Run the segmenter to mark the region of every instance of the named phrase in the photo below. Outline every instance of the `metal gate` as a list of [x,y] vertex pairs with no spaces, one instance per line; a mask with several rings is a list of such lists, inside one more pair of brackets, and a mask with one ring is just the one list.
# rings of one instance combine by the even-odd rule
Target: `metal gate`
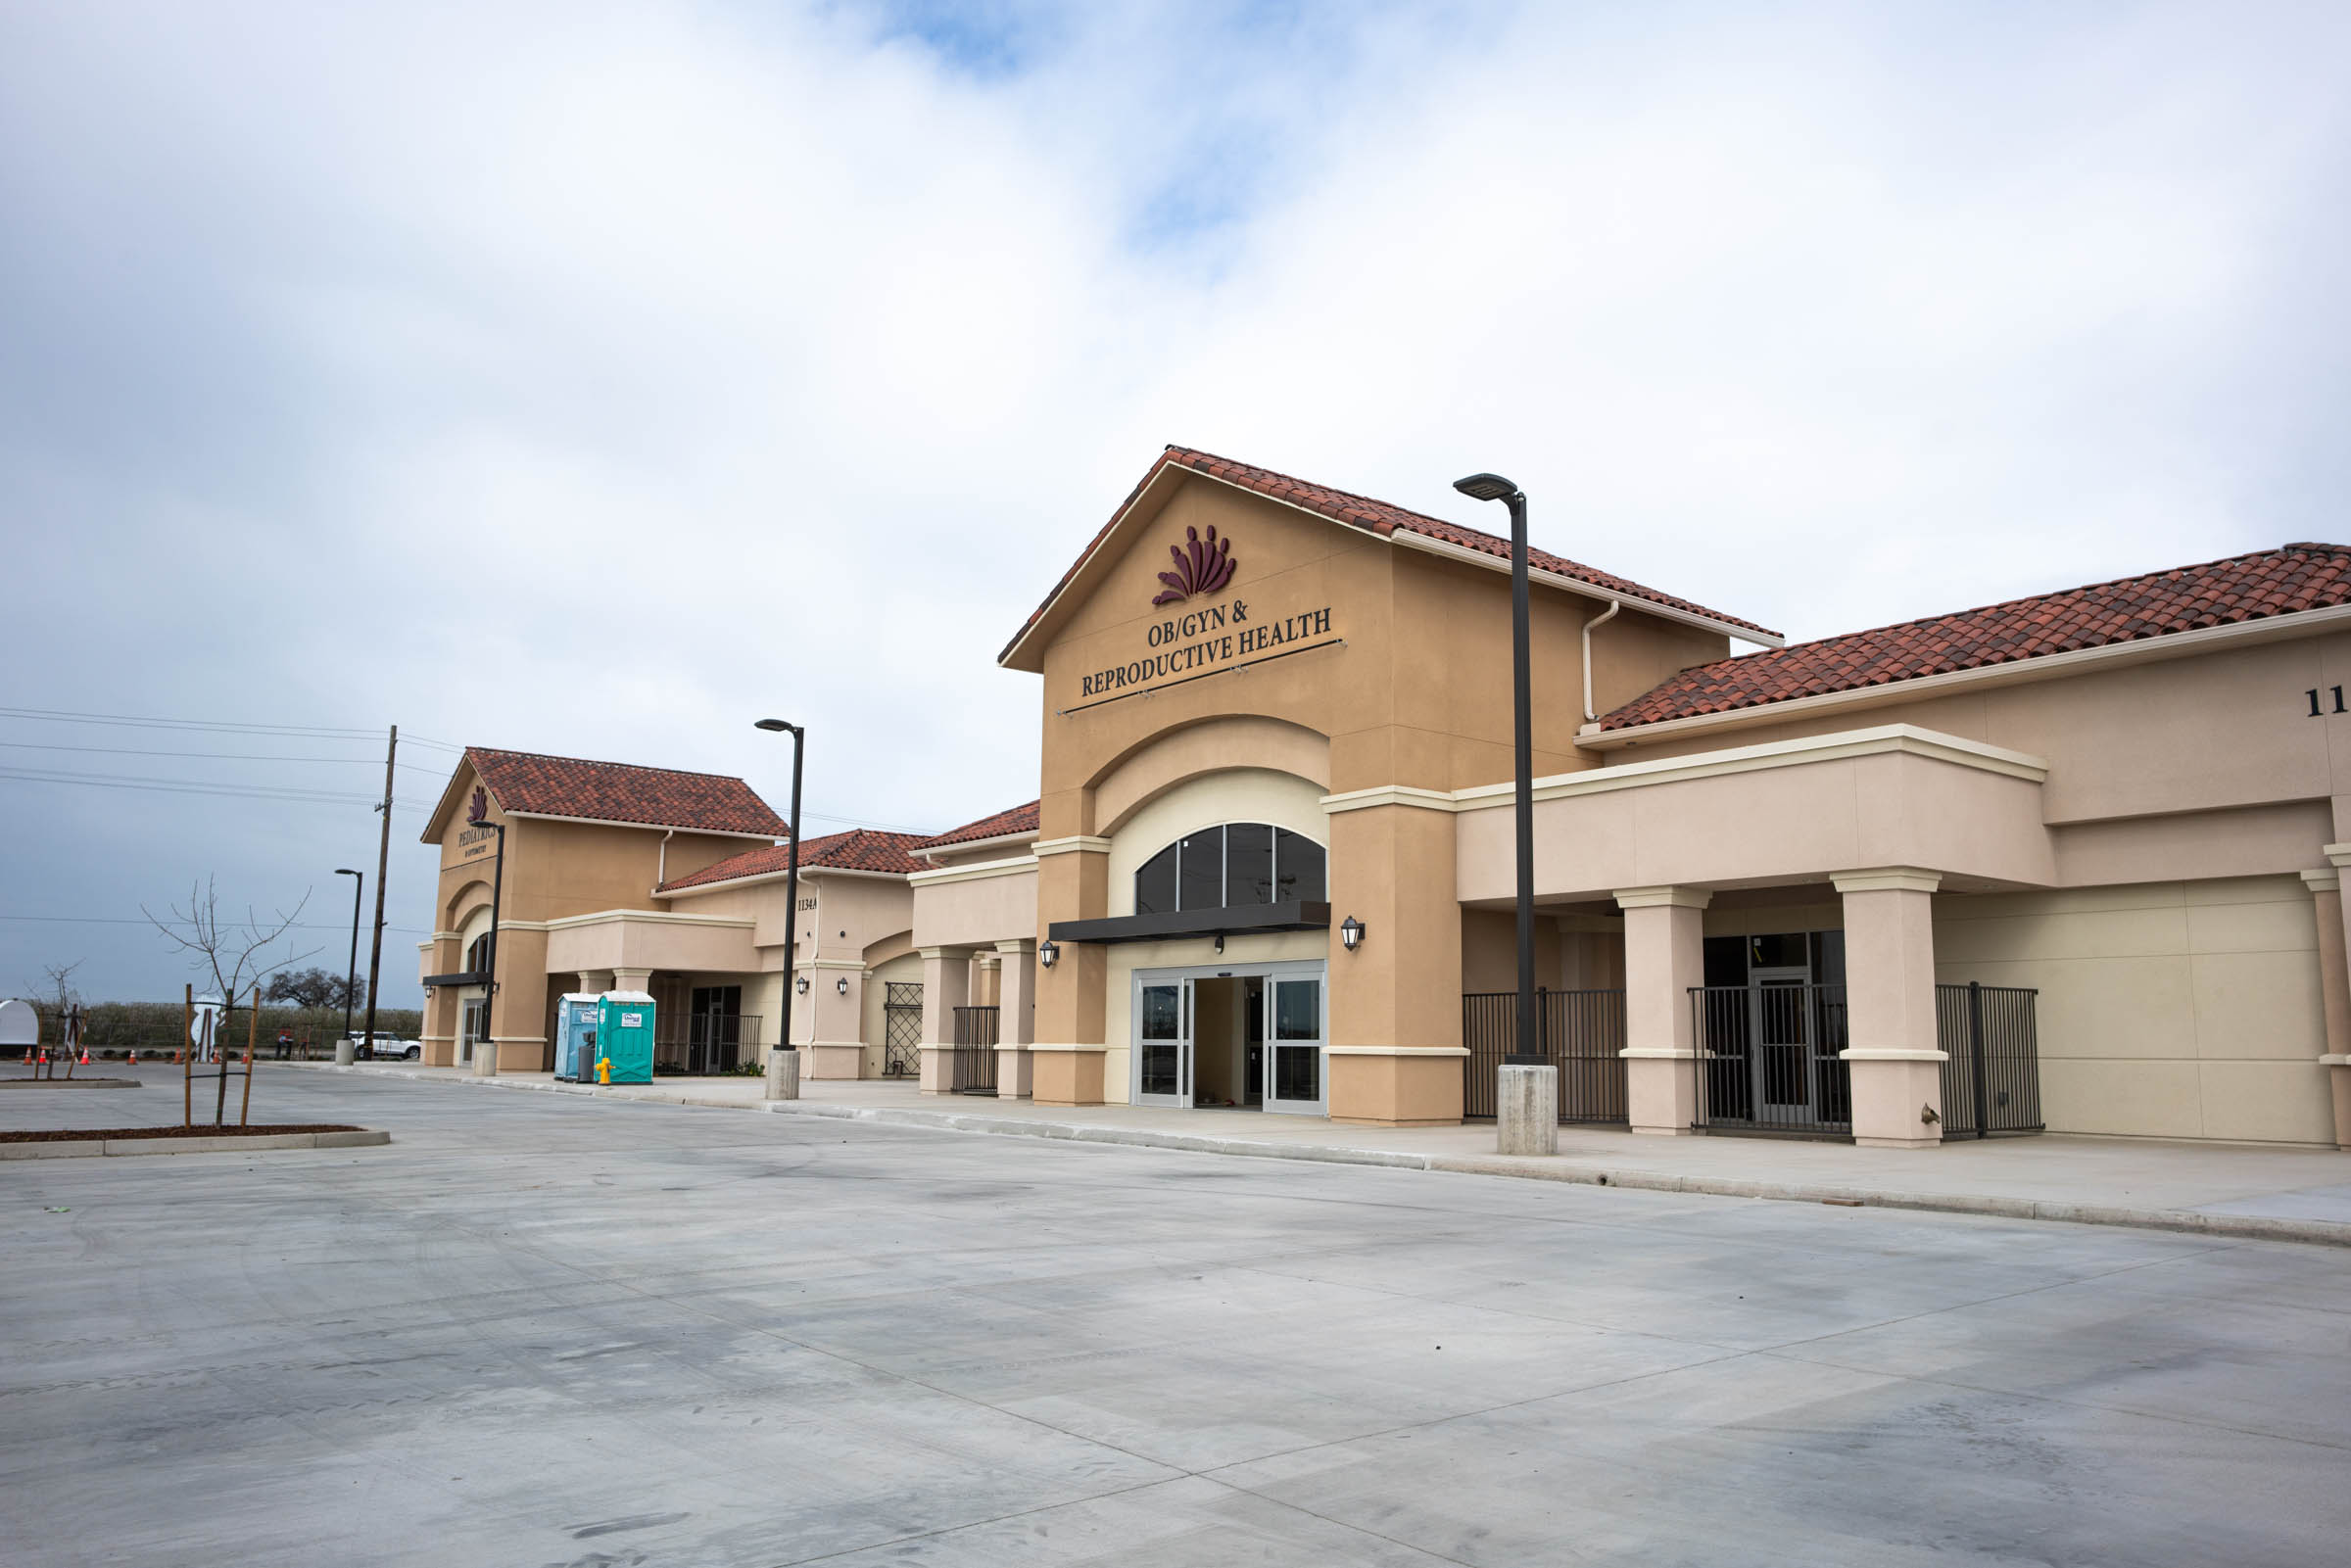
[[954,1008],[952,1090],[957,1093],[994,1096],[997,1092],[995,1046],[998,1040],[1000,1010],[996,1007],[966,1006]]
[[[1625,1041],[1624,992],[1620,989],[1553,991],[1545,988],[1536,995],[1542,1051],[1559,1070],[1559,1120],[1562,1123],[1621,1123],[1627,1121],[1626,1069],[1621,1054]],[[1497,1074],[1516,1033],[1516,992],[1463,994],[1463,1044],[1470,1054],[1464,1059],[1463,1115],[1470,1119],[1496,1117]]]
[[883,1077],[919,1077],[924,985],[920,982],[887,981],[885,985]]
[[2037,990],[1973,983],[1937,985],[1939,1045],[1947,1055],[1942,1070],[1943,1138],[1954,1139],[2043,1131],[2038,1079]]
[[1841,1056],[1848,1044],[1846,986],[1774,979],[1746,985],[1691,987],[1697,1053],[1695,1125],[1701,1129],[1789,1133],[1801,1136],[1850,1137],[1850,1067]]

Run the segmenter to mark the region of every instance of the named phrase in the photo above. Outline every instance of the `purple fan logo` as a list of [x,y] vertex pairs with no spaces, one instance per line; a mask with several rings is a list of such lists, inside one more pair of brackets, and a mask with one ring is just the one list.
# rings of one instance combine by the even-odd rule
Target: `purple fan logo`
[[1167,589],[1152,600],[1155,607],[1180,602],[1196,594],[1214,593],[1229,583],[1234,567],[1229,540],[1220,541],[1215,526],[1210,526],[1204,542],[1196,528],[1186,527],[1187,544],[1169,547],[1176,569],[1157,574]]
[[472,795],[468,819],[470,823],[479,824],[486,819],[488,808],[488,798],[485,788],[477,786]]

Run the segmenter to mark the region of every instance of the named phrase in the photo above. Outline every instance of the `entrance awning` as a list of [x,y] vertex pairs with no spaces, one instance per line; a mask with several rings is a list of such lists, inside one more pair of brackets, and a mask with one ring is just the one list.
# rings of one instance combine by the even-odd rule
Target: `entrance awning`
[[493,976],[487,972],[474,971],[424,976],[421,982],[424,988],[454,987],[489,983]]
[[1047,936],[1056,942],[1108,944],[1196,936],[1214,936],[1309,929],[1326,929],[1330,927],[1330,904],[1319,901],[1294,901],[1282,903],[1191,910],[1115,918],[1051,923]]

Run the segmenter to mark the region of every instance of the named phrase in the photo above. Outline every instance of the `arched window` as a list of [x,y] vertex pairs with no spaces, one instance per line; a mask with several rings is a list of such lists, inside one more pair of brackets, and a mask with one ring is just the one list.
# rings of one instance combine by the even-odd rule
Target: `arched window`
[[1326,898],[1326,852],[1321,845],[1296,832],[1261,823],[1233,823],[1198,830],[1153,855],[1135,874],[1135,911],[1137,915],[1321,900]]
[[486,929],[469,944],[466,954],[464,968],[467,973],[479,974],[487,970],[491,955],[492,934]]

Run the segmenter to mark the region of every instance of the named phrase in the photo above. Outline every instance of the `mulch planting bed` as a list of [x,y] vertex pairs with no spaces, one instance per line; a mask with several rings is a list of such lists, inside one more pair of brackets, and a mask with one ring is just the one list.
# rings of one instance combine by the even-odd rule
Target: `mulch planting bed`
[[0,1131],[0,1143],[18,1143],[59,1141],[155,1139],[188,1137],[256,1136],[285,1134],[363,1131],[350,1124],[255,1124],[243,1126],[152,1126],[118,1128]]

